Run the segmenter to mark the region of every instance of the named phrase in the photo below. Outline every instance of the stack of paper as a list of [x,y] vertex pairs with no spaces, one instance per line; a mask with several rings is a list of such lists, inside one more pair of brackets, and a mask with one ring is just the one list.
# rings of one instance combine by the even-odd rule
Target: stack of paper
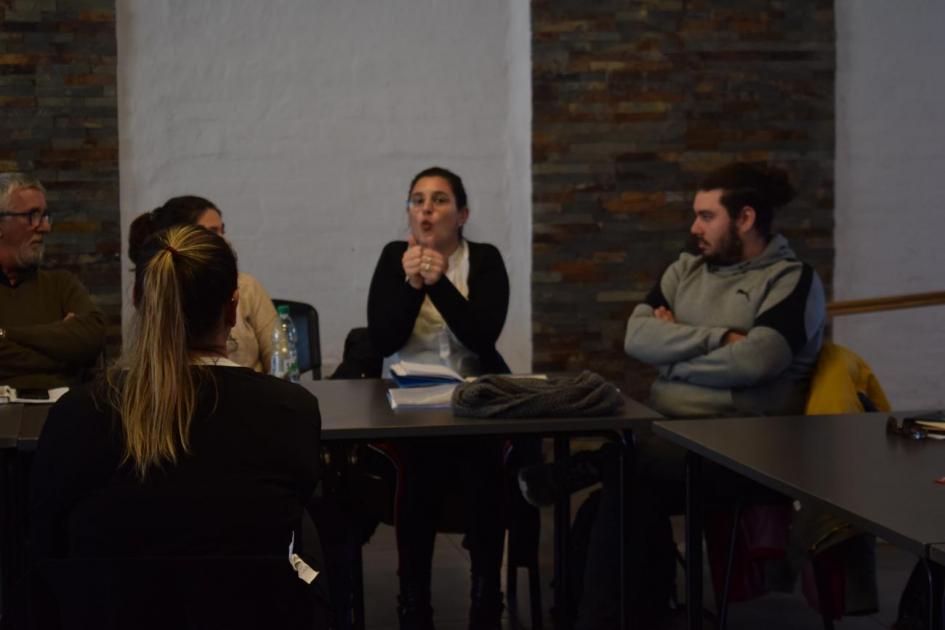
[[909,418],[915,422],[915,424],[929,432],[945,433],[945,412],[939,411]]
[[451,368],[440,365],[416,363],[403,361],[390,365],[391,376],[400,387],[419,387],[431,385],[463,382],[464,378]]
[[449,408],[451,404],[452,394],[458,383],[451,383],[422,387],[407,387],[388,390],[388,397],[392,409],[396,410],[402,408]]

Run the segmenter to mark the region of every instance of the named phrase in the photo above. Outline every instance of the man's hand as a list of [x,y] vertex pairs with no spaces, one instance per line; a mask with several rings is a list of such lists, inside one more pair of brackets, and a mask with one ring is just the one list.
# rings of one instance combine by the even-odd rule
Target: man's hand
[[75,313],[71,312],[68,312],[65,316],[62,321],[64,323],[69,321],[70,320],[75,318]]
[[413,288],[418,290],[423,287],[424,279],[421,273],[422,258],[424,250],[421,246],[417,244],[412,235],[408,239],[408,247],[402,258],[402,263],[403,269],[409,283]]
[[736,331],[730,330],[726,332],[721,341],[721,346],[726,346],[737,342],[742,340],[746,338],[746,335]]
[[656,318],[669,323],[676,323],[676,321],[672,312],[672,311],[665,307],[661,306],[654,310],[654,315]]

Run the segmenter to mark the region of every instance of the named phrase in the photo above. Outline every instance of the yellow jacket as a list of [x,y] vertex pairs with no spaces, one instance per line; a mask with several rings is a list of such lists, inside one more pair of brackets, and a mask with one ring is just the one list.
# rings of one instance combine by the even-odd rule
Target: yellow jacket
[[815,371],[812,379],[805,412],[808,415],[819,415],[864,412],[864,407],[857,393],[862,393],[881,411],[890,411],[890,404],[876,377],[867,363],[854,352],[846,348],[826,341],[819,354]]

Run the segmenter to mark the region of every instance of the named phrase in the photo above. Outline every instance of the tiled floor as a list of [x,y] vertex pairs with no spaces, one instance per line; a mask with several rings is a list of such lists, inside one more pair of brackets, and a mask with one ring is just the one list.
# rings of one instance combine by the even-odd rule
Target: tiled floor
[[[392,528],[382,524],[364,550],[365,593],[367,625],[371,630],[397,630],[395,609],[397,590],[397,552]],[[468,555],[461,547],[461,535],[439,535],[437,542],[434,563],[433,601],[437,630],[465,630],[468,605]],[[817,629],[822,627],[819,616],[810,609],[799,595],[776,594],[749,602],[732,605],[728,627],[732,630],[764,629],[769,630]],[[880,612],[869,617],[848,617],[835,625],[839,630],[875,630],[889,627],[894,620],[899,596],[916,558],[889,545],[879,544],[877,555],[878,576],[880,591]],[[552,521],[550,507],[542,512],[541,565],[546,628],[553,628],[547,613],[552,600],[550,581],[553,569],[552,556]],[[527,592],[526,579],[522,571],[519,584],[520,600]],[[675,627],[684,628],[681,615]],[[527,611],[523,611],[523,621],[528,625]],[[706,589],[708,600],[712,590]]]

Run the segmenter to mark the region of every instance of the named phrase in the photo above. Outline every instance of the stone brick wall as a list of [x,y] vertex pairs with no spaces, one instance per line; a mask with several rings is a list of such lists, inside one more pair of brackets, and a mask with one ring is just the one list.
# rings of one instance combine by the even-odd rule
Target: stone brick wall
[[801,193],[775,220],[802,257],[816,266],[830,292],[832,272],[835,36],[833,3],[829,0],[596,0],[532,0],[533,92],[533,294],[534,368],[538,371],[592,368],[624,385],[631,395],[645,396],[653,371],[623,355],[622,344],[626,318],[687,243],[694,187],[705,171],[733,159],[772,161],[788,168]]
[[109,353],[114,356],[120,344],[120,253],[115,11],[115,0],[0,0],[0,171],[23,171],[35,174],[48,189],[48,205],[55,219],[47,248],[47,266],[75,271],[107,316]]

